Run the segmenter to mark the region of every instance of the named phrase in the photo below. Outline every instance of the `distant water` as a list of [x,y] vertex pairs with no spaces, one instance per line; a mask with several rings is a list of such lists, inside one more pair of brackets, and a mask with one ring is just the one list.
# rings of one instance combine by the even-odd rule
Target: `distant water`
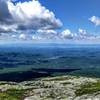
[[[0,80],[13,80],[15,81],[19,80],[19,81],[23,80],[30,79],[38,77],[42,77],[55,75],[62,74],[68,74],[82,76],[100,77],[100,45],[77,45],[59,44],[13,44],[11,45],[0,45]],[[24,75],[28,76],[23,78],[23,75]]]

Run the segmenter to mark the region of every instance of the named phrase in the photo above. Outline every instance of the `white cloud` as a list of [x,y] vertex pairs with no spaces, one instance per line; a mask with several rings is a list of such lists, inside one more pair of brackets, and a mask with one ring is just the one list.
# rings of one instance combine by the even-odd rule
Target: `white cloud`
[[97,26],[99,26],[100,24],[100,18],[95,16],[93,16],[90,18],[88,19]]
[[19,0],[10,0],[13,2],[17,2]]
[[13,38],[16,38],[16,35],[14,34],[10,36]]
[[52,34],[56,34],[58,33],[54,30],[43,30],[40,29],[36,31],[40,33]]
[[32,38],[32,40],[42,40],[43,38],[39,36],[33,35]]
[[3,24],[1,25],[0,23],[0,32],[16,32],[16,30],[17,26],[15,25],[9,25]]
[[98,35],[94,35],[90,33],[86,32],[88,31],[84,29],[79,28],[81,29],[78,29],[77,33],[72,33],[69,29],[63,30],[65,31],[59,32],[59,33],[54,30],[39,30],[35,32],[33,33],[35,34],[28,34],[25,30],[24,32],[22,31],[19,32],[19,34],[13,33],[15,34],[9,34],[11,33],[6,34],[2,33],[1,35],[0,33],[0,40],[6,40],[10,39],[11,40],[16,40],[14,41],[18,40],[21,41],[19,40],[23,41],[21,40],[25,41],[27,40],[28,41],[34,41],[34,42],[38,41],[36,42],[41,41],[39,42],[44,41],[54,41],[54,42],[58,41],[62,41],[65,40],[63,41],[69,40],[67,41],[72,41],[76,40],[77,41],[82,41],[80,40],[84,41],[85,40],[94,41],[98,40],[98,41],[100,40],[100,36]]
[[87,31],[83,29],[79,28],[78,32],[79,32],[80,35],[86,35],[87,33]]
[[[62,22],[58,19],[55,16],[53,12],[48,10],[48,9],[41,5],[39,1],[37,0],[28,1],[24,2],[23,3],[19,2],[18,3],[14,5],[11,1],[12,0],[0,0],[0,25],[4,25],[3,27],[1,26],[0,30],[5,31],[3,32],[8,31],[10,31],[8,30],[13,31],[10,29],[5,29],[4,26],[8,27],[8,26],[13,28],[13,30],[19,30],[32,29],[36,30],[39,29],[54,29],[58,28],[62,26]],[[13,26],[15,27],[12,27]]]
[[62,32],[60,33],[62,34],[60,34],[62,38],[68,39],[73,38],[73,33],[68,29],[67,29]]
[[43,30],[39,29],[38,31],[37,29],[38,36],[41,37],[41,38],[46,40],[47,38],[47,40],[50,39],[50,40],[53,39],[51,40],[58,38],[58,32],[54,30],[50,29],[51,30]]
[[27,38],[25,34],[20,34],[19,37],[19,39],[26,40]]

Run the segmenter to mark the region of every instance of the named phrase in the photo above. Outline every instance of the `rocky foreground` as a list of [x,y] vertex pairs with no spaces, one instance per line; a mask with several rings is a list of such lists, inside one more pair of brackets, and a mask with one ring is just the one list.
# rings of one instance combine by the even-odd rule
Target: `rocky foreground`
[[100,79],[98,78],[88,78],[84,77],[68,76],[58,76],[56,77],[51,77],[39,79],[31,81],[27,81],[19,83],[11,82],[0,82],[0,100],[100,100]]

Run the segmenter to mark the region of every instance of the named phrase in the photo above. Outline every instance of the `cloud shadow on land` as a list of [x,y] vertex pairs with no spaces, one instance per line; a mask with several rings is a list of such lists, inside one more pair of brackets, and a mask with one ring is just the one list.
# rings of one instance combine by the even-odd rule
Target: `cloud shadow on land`
[[79,69],[55,69],[41,68],[34,68],[36,69],[33,68],[32,70],[24,72],[18,72],[14,73],[16,72],[10,73],[0,74],[0,81],[9,81],[20,82],[30,80],[34,79],[32,80],[39,78],[51,76],[53,76],[53,74],[62,73],[62,74],[67,72],[71,72],[77,70],[81,70]]

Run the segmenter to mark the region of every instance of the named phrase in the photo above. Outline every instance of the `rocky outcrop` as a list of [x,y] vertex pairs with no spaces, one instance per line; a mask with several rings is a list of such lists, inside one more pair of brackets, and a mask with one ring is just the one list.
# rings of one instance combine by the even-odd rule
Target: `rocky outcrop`
[[[27,81],[19,83],[3,82],[0,83],[0,90],[3,94],[4,93],[9,90],[14,89],[16,89],[16,91],[14,90],[15,93],[21,93],[21,94],[20,98],[14,100],[100,100],[100,79],[98,78],[90,78],[84,77],[68,76],[58,76],[56,77],[51,77],[39,79],[31,81]],[[15,98],[17,98],[16,96]],[[5,100],[7,100],[6,98]]]

